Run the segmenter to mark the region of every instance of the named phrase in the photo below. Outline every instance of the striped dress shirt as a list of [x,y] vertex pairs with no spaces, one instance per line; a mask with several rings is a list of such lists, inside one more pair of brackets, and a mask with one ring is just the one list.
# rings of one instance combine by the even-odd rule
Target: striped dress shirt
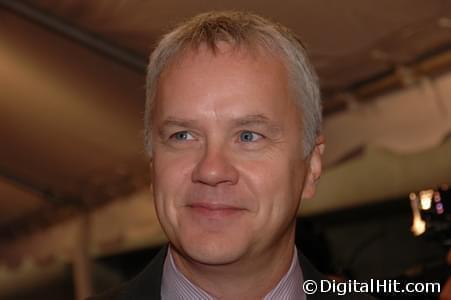
[[[162,300],[215,300],[215,298],[211,296],[206,292],[188,280],[178,269],[174,262],[171,252],[171,248],[169,247],[164,264],[162,280],[161,293]],[[288,271],[279,282],[262,300],[305,300],[306,298],[302,288],[303,280],[303,274],[299,263],[296,249],[295,248],[291,265]]]

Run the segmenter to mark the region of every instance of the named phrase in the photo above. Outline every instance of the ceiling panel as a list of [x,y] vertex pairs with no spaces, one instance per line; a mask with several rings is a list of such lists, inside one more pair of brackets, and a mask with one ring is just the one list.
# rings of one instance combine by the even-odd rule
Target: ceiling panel
[[[52,214],[57,215],[59,209],[66,210],[68,205],[77,209],[106,201],[142,186],[147,182],[147,165],[142,142],[142,121],[144,97],[144,80],[143,76],[92,51],[7,11],[0,9],[0,117],[0,174],[4,177],[17,179],[26,188],[31,187],[60,201],[44,216],[37,208],[35,198],[20,194],[14,196],[8,191],[18,189],[3,182],[4,189],[0,191],[0,207],[5,206],[5,210],[0,209],[0,220],[10,221],[20,215],[21,202],[30,203],[30,209],[24,205],[22,215],[27,216],[29,223],[37,222],[32,218],[46,221]],[[9,213],[16,203],[17,212]],[[0,221],[0,233],[5,223]]]
[[36,0],[30,2],[51,12],[86,30],[96,33],[146,56],[160,35],[176,23],[195,14],[214,9],[233,9],[253,11],[278,21],[293,29],[304,41],[320,75],[323,89],[327,91],[343,90],[356,83],[389,71],[396,64],[412,63],[420,55],[439,48],[451,46],[451,1],[391,0],[304,1],[292,0],[283,1],[283,5],[278,1],[234,0],[226,1],[220,0],[204,1],[200,0],[188,1],[175,0],[161,1],[144,1],[138,0],[116,1]]
[[[144,96],[144,73],[124,66],[99,53],[6,9],[0,9],[0,173],[18,179],[23,183],[22,189],[6,180],[0,181],[0,228],[26,215],[30,222],[60,214],[69,206],[79,210],[116,198],[148,184],[147,162],[142,145],[142,127]],[[144,59],[149,53],[159,36],[169,27],[181,20],[197,13],[213,9],[241,9],[254,11],[280,22],[294,29],[304,41],[319,73],[323,90],[327,93],[342,91],[390,71],[398,64],[408,64],[433,53],[451,48],[451,1],[392,0],[363,1],[353,0],[334,2],[322,0],[312,1],[287,0],[281,5],[280,1],[197,0],[189,1],[174,0],[160,1],[128,0],[124,1],[35,0],[28,3],[88,32],[95,34],[122,48],[134,50]],[[59,199],[59,204],[50,204],[27,191],[27,185]],[[44,217],[40,211],[51,205]]]
[[31,191],[24,190],[24,189],[0,178],[0,227],[5,226],[13,222],[27,217],[32,215],[40,210],[46,209],[50,206],[48,202]]

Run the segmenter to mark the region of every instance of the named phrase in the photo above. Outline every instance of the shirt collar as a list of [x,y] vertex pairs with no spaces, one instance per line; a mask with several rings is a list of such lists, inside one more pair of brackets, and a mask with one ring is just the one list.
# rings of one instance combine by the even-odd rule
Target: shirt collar
[[[214,300],[214,298],[205,291],[188,280],[179,270],[175,264],[171,252],[171,247],[169,247],[164,264],[161,291],[162,300],[185,299]],[[302,288],[303,280],[302,270],[299,262],[296,248],[295,248],[291,265],[288,271],[271,291],[263,298],[264,300],[283,299],[296,299],[303,300],[306,298]]]
[[162,284],[161,289],[161,294],[162,300],[176,300],[174,299],[187,300],[195,299],[204,300],[213,300],[213,298],[206,292],[189,281],[179,270],[176,266],[174,262],[172,254],[171,248],[169,245],[163,268]]

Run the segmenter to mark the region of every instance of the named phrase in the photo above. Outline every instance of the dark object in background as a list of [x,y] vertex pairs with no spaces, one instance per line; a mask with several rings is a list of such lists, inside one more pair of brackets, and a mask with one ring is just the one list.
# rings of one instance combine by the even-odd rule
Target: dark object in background
[[[441,185],[438,189],[434,190],[433,189],[423,190],[417,193],[411,193],[409,197],[412,211],[412,225],[411,230],[414,236],[433,243],[438,243],[449,251],[451,248],[451,191],[447,185]],[[440,282],[442,286],[451,274],[450,269],[445,260],[445,259],[438,261],[436,260],[416,266],[406,271],[403,275],[398,278],[401,282],[430,282],[440,278]],[[418,295],[418,298],[401,298],[404,299],[437,299],[436,297],[425,295]],[[385,299],[393,299],[389,297]]]
[[432,189],[420,191],[419,193],[411,193],[410,198],[413,218],[412,229],[413,235],[437,241],[441,244],[449,249],[451,248],[451,191],[447,185],[442,185],[436,190],[432,190]]

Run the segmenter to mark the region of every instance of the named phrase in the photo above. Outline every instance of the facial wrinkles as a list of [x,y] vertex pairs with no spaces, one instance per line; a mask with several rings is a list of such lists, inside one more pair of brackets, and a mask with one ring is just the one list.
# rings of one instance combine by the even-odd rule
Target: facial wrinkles
[[[223,127],[227,126],[216,111],[211,115],[212,117],[209,128],[205,133],[202,149],[198,149],[197,160],[193,165],[191,172],[195,172],[194,168],[198,168],[198,164],[209,163],[202,160],[213,160],[213,163],[218,163],[224,165],[219,168],[225,168],[234,173],[236,177],[231,178],[232,182],[229,181],[221,182],[213,186],[200,182],[189,182],[189,187],[187,191],[186,204],[201,203],[212,205],[220,205],[243,209],[251,209],[252,205],[249,203],[249,199],[247,191],[243,189],[241,178],[241,173],[235,169],[237,165],[236,155],[233,154],[230,148],[230,143],[227,131]],[[222,169],[217,172],[224,172]],[[219,173],[219,178],[223,175]]]
[[[288,143],[286,134],[282,134],[280,140],[276,142],[270,141],[268,145],[264,150],[249,154],[244,154],[239,151],[235,153],[230,149],[231,145],[220,141],[223,139],[216,134],[217,141],[208,135],[212,133],[207,133],[205,137],[207,141],[203,147],[212,147],[212,143],[215,143],[215,151],[221,152],[212,155],[218,155],[217,159],[225,159],[227,163],[235,166],[240,174],[239,182],[235,185],[222,184],[214,187],[198,184],[188,188],[186,202],[190,203],[194,201],[205,201],[209,202],[235,206],[248,209],[254,212],[258,210],[259,205],[258,199],[253,199],[251,195],[258,195],[259,186],[254,183],[262,181],[258,177],[270,177],[272,170],[263,167],[265,161],[273,161],[276,163],[280,163],[277,159],[285,147],[293,147],[292,143]],[[289,175],[295,176],[296,170],[295,166],[299,166],[300,155],[287,161],[291,165],[285,166],[293,171]],[[290,190],[288,196],[284,191],[280,191],[276,189],[274,193],[275,200],[287,201],[283,198],[292,197],[292,190]],[[210,130],[217,133],[222,131],[213,126],[209,126]],[[278,201],[276,201],[270,204],[275,206],[274,211],[278,210],[277,205]],[[291,180],[288,175],[284,180]],[[217,113],[214,118],[219,118]],[[281,180],[277,177],[273,180]]]
[[[243,154],[241,157],[237,155],[233,156],[229,155],[229,159],[233,158],[235,160],[242,162],[246,167],[253,163],[256,163],[255,168],[261,172],[267,171],[259,169],[257,164],[259,160],[265,161],[270,160],[276,161],[280,151],[279,150],[289,146],[293,137],[285,134],[281,138],[270,142],[263,152],[256,153],[250,152]],[[233,107],[229,107],[229,101],[227,101],[227,97],[233,97],[237,95],[226,95],[219,95],[221,99],[220,103],[225,106],[225,110],[223,106],[218,107],[218,102],[213,101],[206,104],[201,110],[201,119],[205,120],[205,124],[201,131],[205,129],[205,128],[214,131],[212,127],[216,126],[222,130],[224,128],[219,126],[225,118],[223,114],[228,113],[233,114],[235,110]],[[214,134],[208,136],[207,141],[211,144],[216,140],[211,137],[217,138],[219,134],[216,129]],[[208,94],[207,96],[213,99],[218,98],[218,94]],[[178,114],[179,114],[186,110],[179,110]],[[300,151],[298,156],[302,156],[302,151]],[[253,162],[248,160],[250,159],[254,160]],[[222,111],[222,115],[218,112]],[[288,120],[284,120],[286,124]],[[198,115],[194,117],[197,119]],[[242,100],[246,102],[246,99]],[[297,161],[294,158],[293,161]],[[247,169],[244,166],[243,169]],[[282,105],[287,105],[286,103]]]
[[[220,54],[203,56],[204,59],[206,57],[212,61],[216,59],[217,55],[236,56],[241,59],[251,59],[257,62],[257,58],[274,59],[280,60],[286,68],[286,64],[283,58],[280,58],[280,55],[259,47],[249,49],[240,47],[238,48],[223,47]],[[190,51],[186,51],[176,56],[171,64],[165,68],[160,77],[159,84],[158,93],[161,92],[161,81],[170,73],[175,69],[181,69],[185,67],[186,61],[192,61],[198,59],[199,53]],[[298,97],[296,90],[292,86],[292,79],[287,77],[287,91],[289,95],[284,95],[290,97],[295,107],[300,110],[299,106],[296,100]],[[240,86],[245,82],[233,80],[235,78],[231,76],[231,80],[228,80],[228,84],[232,83],[232,86],[228,86],[225,90],[229,92],[232,90],[240,90]],[[217,116],[217,112],[218,108],[204,107],[204,111]],[[213,98],[223,95],[216,95],[222,92],[217,91],[208,93],[206,97]],[[203,84],[203,80],[196,80],[194,81],[190,81],[190,84]],[[301,134],[303,129],[302,122],[299,122],[300,127],[298,132]],[[200,69],[197,77],[202,78],[204,75]],[[285,71],[278,75],[290,77]],[[224,104],[228,103],[227,99],[224,99]],[[262,73],[267,70],[262,69]],[[265,82],[260,82],[260,84],[265,84]],[[179,99],[182,103],[184,99]],[[200,49],[204,49],[203,45]],[[298,111],[299,115],[303,115]],[[173,89],[173,86],[168,88]],[[239,97],[239,94],[234,96]]]

